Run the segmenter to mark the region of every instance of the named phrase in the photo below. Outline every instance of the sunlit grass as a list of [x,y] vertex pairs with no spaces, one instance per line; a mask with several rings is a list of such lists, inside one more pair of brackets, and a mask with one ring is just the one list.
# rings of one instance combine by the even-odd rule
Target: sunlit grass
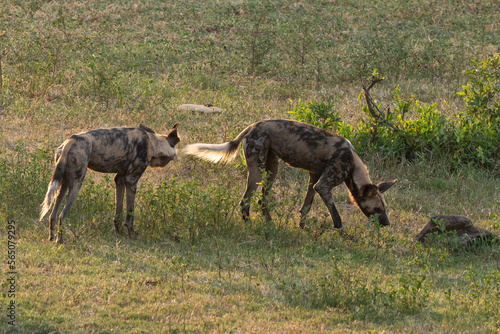
[[[500,235],[500,183],[497,172],[474,166],[456,166],[433,153],[419,155],[410,160],[358,150],[375,182],[396,178],[400,182],[386,194],[392,226],[377,230],[350,201],[344,185],[332,192],[349,238],[333,230],[318,232],[332,221],[318,196],[308,217],[309,231],[298,230],[299,210],[306,191],[307,174],[282,164],[271,195],[272,223],[265,222],[255,199],[248,224],[241,221],[238,204],[245,187],[246,169],[241,155],[226,166],[213,165],[180,155],[164,169],[149,169],[139,183],[135,216],[139,236],[136,240],[113,235],[114,189],[112,176],[89,172],[77,201],[66,222],[64,246],[48,242],[47,221],[38,222],[38,214],[52,171],[54,150],[69,134],[98,127],[135,126],[142,122],[162,133],[179,121],[180,147],[196,142],[222,143],[234,137],[252,122],[267,118],[287,118],[300,99],[306,102],[335,100],[335,109],[343,120],[354,125],[364,118],[359,98],[365,78],[376,68],[387,79],[371,92],[379,104],[389,105],[396,86],[404,98],[412,95],[449,116],[465,110],[462,98],[456,94],[466,82],[464,71],[471,68],[469,59],[481,60],[498,50],[500,44],[497,20],[500,7],[492,1],[453,3],[445,1],[385,2],[348,1],[326,2],[232,1],[52,2],[34,1],[8,1],[0,7],[0,45],[3,85],[0,92],[0,219],[17,221],[18,253],[17,333],[168,332],[304,332],[495,333],[500,327],[500,255],[497,245],[454,251],[433,245],[413,244],[413,238],[434,214],[465,215],[475,224]],[[219,114],[205,115],[176,109],[182,103],[213,104],[226,110]],[[2,317],[1,331],[6,332],[12,329]],[[1,305],[8,302],[3,283]],[[0,240],[6,246],[6,233]]]

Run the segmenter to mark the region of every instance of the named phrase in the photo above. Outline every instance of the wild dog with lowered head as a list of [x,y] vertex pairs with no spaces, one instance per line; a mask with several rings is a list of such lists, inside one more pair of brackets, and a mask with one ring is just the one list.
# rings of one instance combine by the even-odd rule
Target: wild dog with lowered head
[[386,212],[387,205],[382,194],[393,185],[397,180],[374,185],[370,179],[367,168],[356,153],[348,140],[308,124],[290,120],[277,119],[260,121],[251,125],[242,132],[232,141],[221,144],[194,144],[186,146],[184,153],[195,156],[214,163],[225,163],[233,160],[238,151],[239,144],[242,142],[248,172],[247,187],[240,204],[243,217],[246,221],[249,217],[250,199],[262,179],[261,170],[266,171],[268,178],[266,184],[262,189],[262,197],[261,204],[265,217],[271,219],[266,203],[267,196],[278,171],[278,157],[293,167],[305,169],[309,172],[309,184],[304,203],[300,210],[301,215],[300,228],[305,226],[305,218],[311,207],[315,193],[317,192],[329,210],[335,228],[342,228],[342,221],[333,201],[332,189],[344,182],[349,190],[352,199],[367,217],[378,215],[378,219],[381,225],[390,225]]
[[49,221],[49,240],[54,240],[55,234],[55,222],[58,210],[66,193],[68,194],[66,203],[59,217],[57,239],[58,244],[63,242],[62,223],[75,202],[88,168],[103,173],[116,173],[114,180],[116,184],[116,202],[114,226],[116,232],[120,232],[120,226],[122,218],[124,194],[126,190],[126,219],[124,224],[127,228],[129,235],[135,235],[133,224],[133,212],[138,181],[148,166],[155,167],[165,167],[176,155],[175,146],[180,140],[177,134],[178,123],[176,123],[167,135],[156,134],[153,130],[142,124],[137,128],[122,128],[98,129],[73,135],[64,142],[57,150],[55,156],[55,167],[41,211],[40,220],[47,214],[56,196],[55,203]]

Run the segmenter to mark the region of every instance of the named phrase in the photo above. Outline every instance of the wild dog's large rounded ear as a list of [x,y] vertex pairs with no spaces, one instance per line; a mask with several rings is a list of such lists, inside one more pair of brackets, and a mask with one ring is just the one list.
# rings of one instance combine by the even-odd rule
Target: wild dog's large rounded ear
[[170,131],[168,135],[168,137],[177,137],[177,128],[179,124],[177,121],[177,124],[176,122]]
[[391,181],[382,182],[377,185],[378,190],[382,193],[383,193],[394,185],[397,181],[397,179],[395,179]]
[[378,191],[377,186],[372,184],[366,184],[361,187],[360,192],[362,197],[365,198],[376,196]]
[[174,124],[174,125],[168,134],[167,137],[169,140],[173,148],[176,144],[180,142],[180,138],[178,136],[177,132],[177,128],[179,123],[178,122]]

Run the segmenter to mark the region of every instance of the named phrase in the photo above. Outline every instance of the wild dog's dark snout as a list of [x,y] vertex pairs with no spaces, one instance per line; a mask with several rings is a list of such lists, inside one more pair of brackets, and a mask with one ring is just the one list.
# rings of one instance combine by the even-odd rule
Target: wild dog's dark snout
[[390,222],[388,218],[386,213],[380,213],[382,214],[378,214],[378,221],[381,226],[389,226],[390,224]]

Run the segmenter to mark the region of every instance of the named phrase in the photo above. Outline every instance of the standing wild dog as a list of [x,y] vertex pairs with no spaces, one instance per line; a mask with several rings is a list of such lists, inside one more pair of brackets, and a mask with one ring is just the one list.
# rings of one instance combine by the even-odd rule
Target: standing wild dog
[[196,144],[188,145],[185,149],[185,153],[216,163],[223,163],[233,160],[238,151],[239,144],[242,142],[248,172],[247,187],[240,205],[242,210],[243,219],[247,220],[249,216],[250,204],[250,199],[262,178],[261,173],[262,169],[267,173],[268,177],[265,188],[263,187],[261,204],[265,217],[270,219],[269,211],[266,204],[267,196],[278,171],[278,157],[291,166],[304,169],[309,172],[309,185],[303,206],[300,210],[301,216],[300,228],[304,228],[305,217],[309,211],[316,191],[321,197],[330,212],[335,228],[342,228],[342,222],[334,204],[332,196],[332,189],[344,182],[349,190],[352,199],[359,207],[365,215],[369,217],[377,215],[381,225],[390,225],[386,212],[386,203],[382,194],[394,184],[397,180],[381,183],[375,186],[371,181],[366,167],[356,153],[348,140],[308,124],[295,121],[278,119],[261,121],[251,125],[242,132],[232,141],[221,144]]
[[57,242],[63,243],[62,223],[75,202],[88,168],[103,173],[116,173],[114,180],[116,184],[116,208],[114,222],[115,231],[119,233],[122,217],[124,193],[126,189],[126,219],[124,224],[127,228],[129,235],[134,235],[133,220],[133,214],[136,190],[138,181],[148,166],[157,167],[165,167],[176,155],[175,146],[180,140],[177,134],[178,123],[176,123],[167,135],[156,134],[153,130],[142,124],[137,128],[122,128],[98,129],[73,135],[58,148],[55,155],[55,167],[41,211],[40,220],[44,217],[51,207],[54,197],[57,195],[49,221],[49,240],[53,240],[55,236],[55,222],[58,210],[66,193],[68,193],[66,204],[59,216]]

